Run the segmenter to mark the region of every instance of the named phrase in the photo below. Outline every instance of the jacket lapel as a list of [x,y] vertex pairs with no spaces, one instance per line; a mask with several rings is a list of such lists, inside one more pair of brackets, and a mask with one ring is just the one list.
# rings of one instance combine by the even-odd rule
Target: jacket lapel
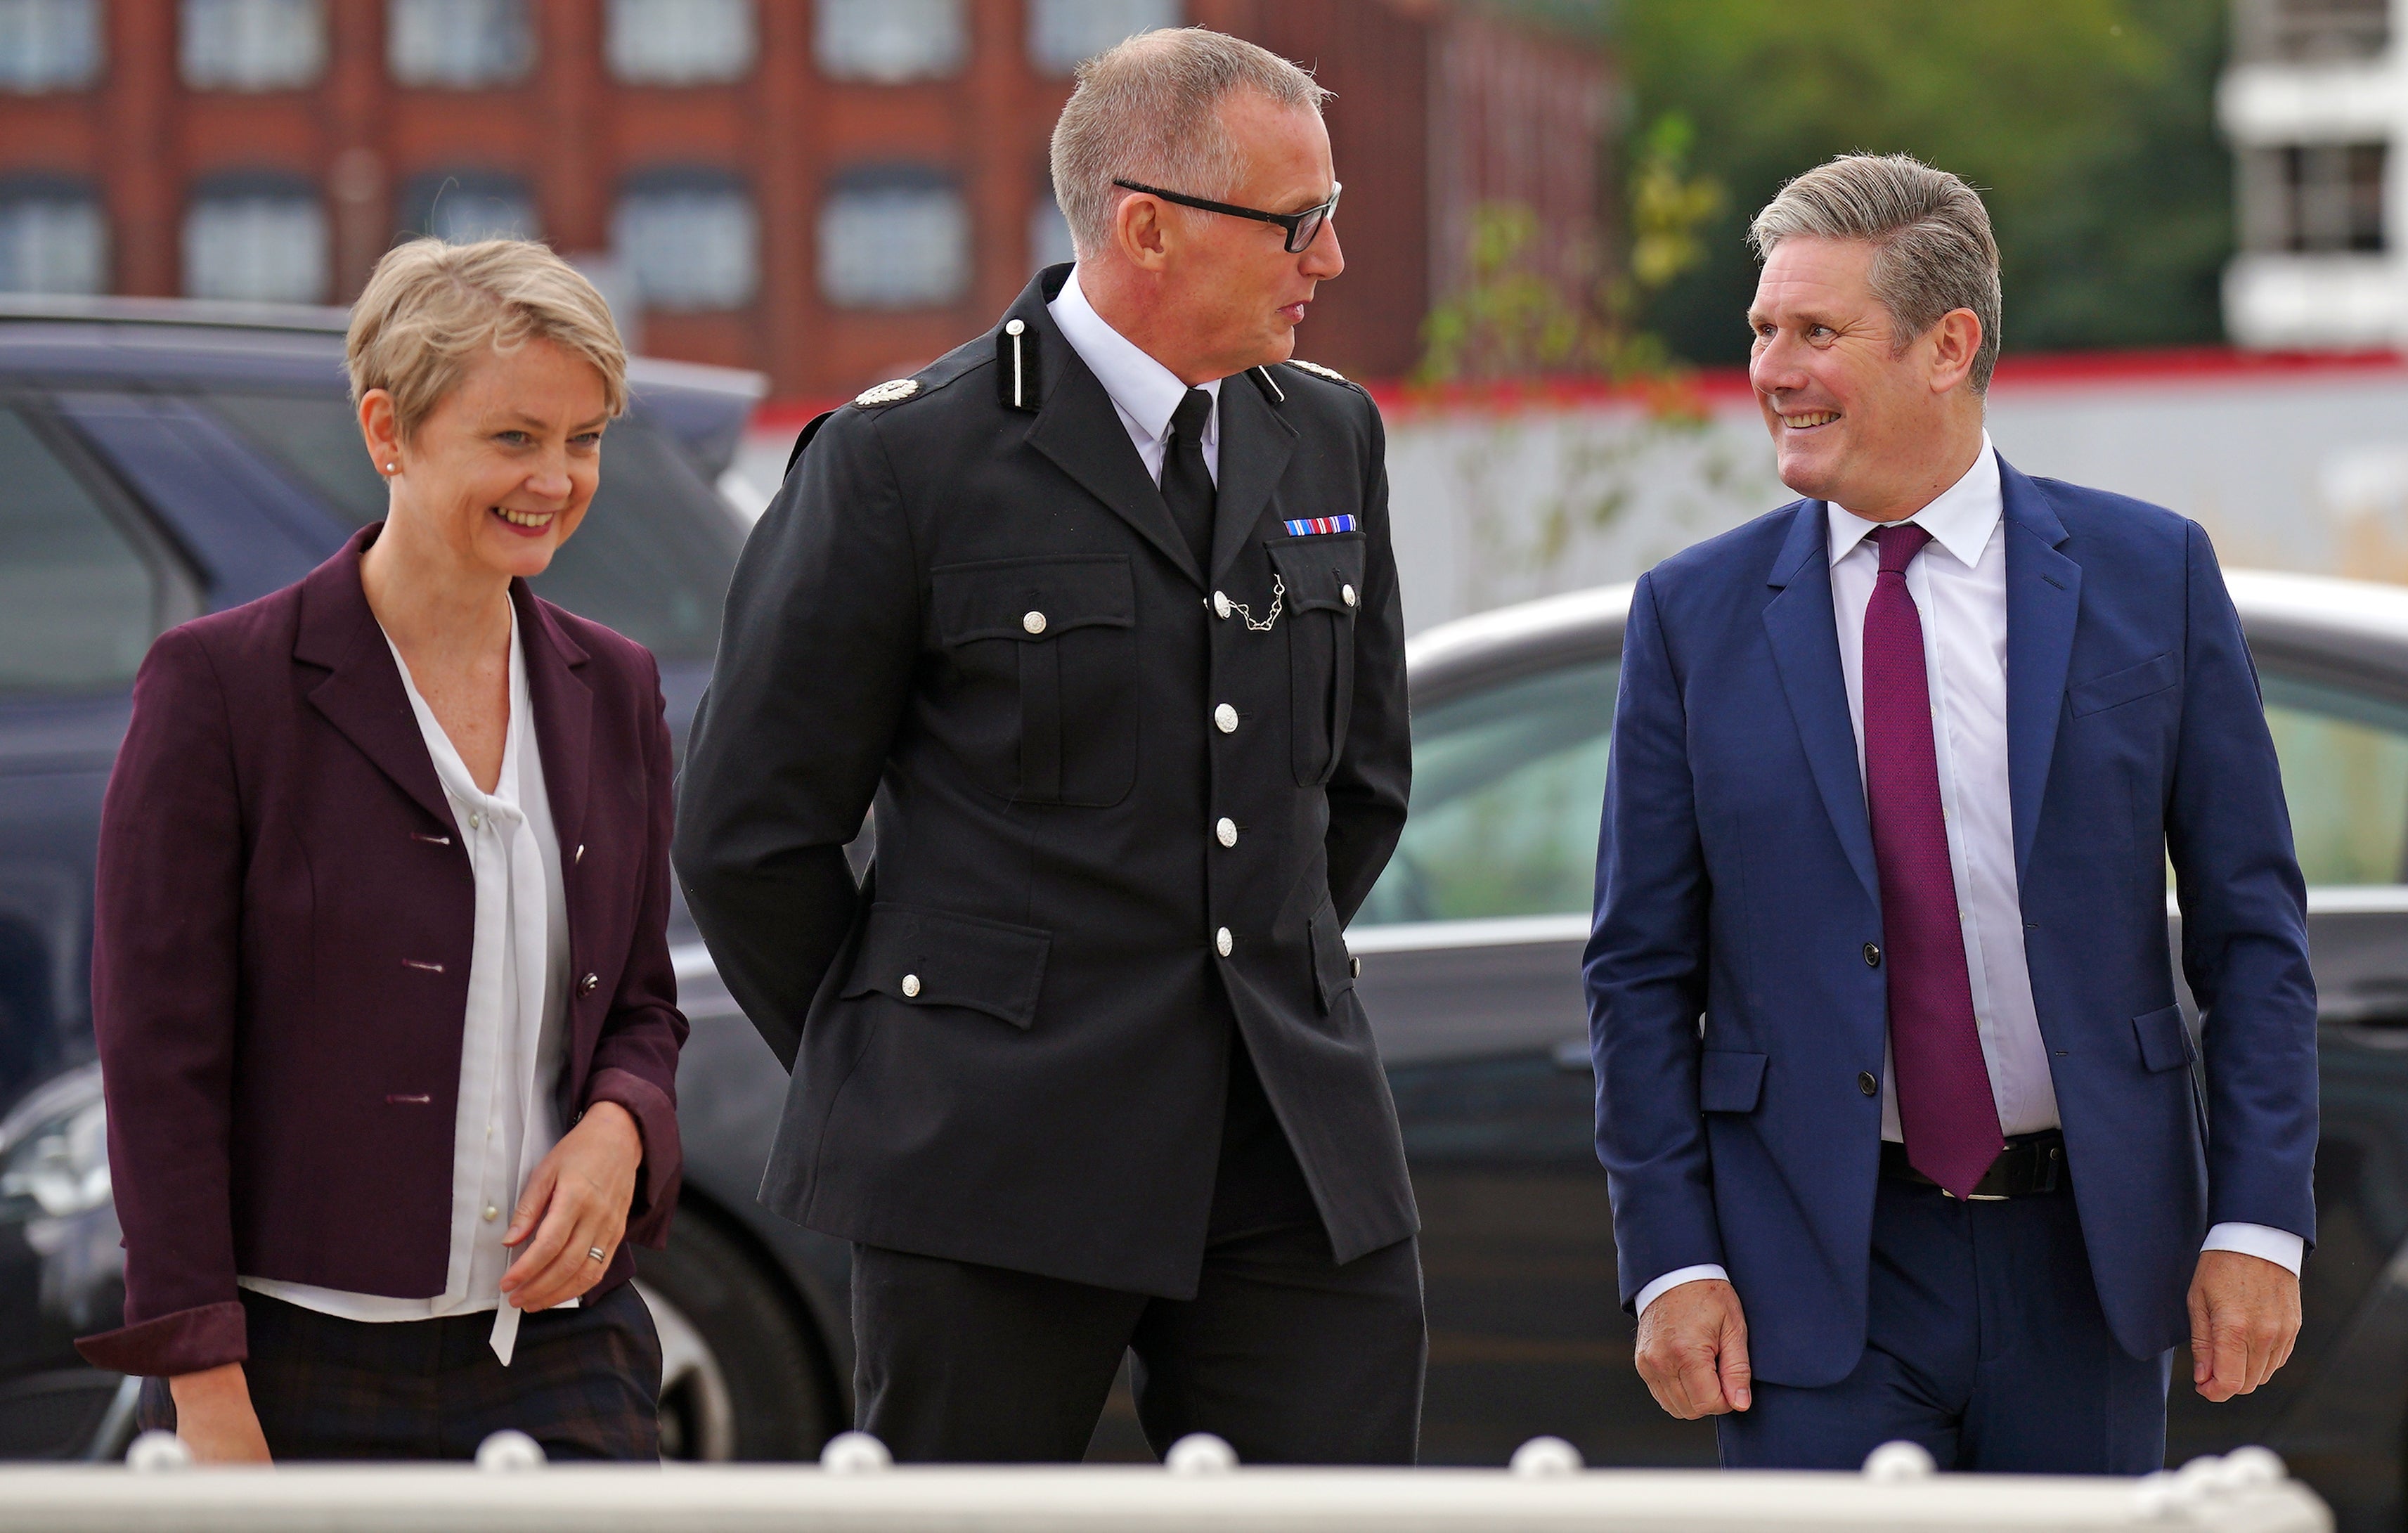
[[[580,882],[571,871],[583,838],[591,774],[592,691],[577,672],[587,661],[588,653],[566,636],[522,580],[511,582],[511,598],[516,605],[538,747],[540,752],[547,796],[563,863],[565,888],[572,896]],[[569,904],[572,931],[577,908],[572,897]]]
[[1026,290],[1006,318],[1020,318],[1038,333],[1044,396],[1027,442],[1125,521],[1201,588],[1204,580],[1155,482],[1148,473],[1105,390],[1054,325],[1042,299],[1041,279]]
[[375,523],[353,536],[342,550],[303,580],[294,660],[330,672],[308,691],[310,703],[372,763],[431,815],[458,833],[390,648],[366,602],[359,575],[361,556],[382,527]]
[[2082,566],[2058,550],[2070,536],[2036,484],[2000,458],[2007,596],[2007,724],[2012,809],[2018,879],[2028,866],[2054,750],[2080,607]]
[[1263,509],[1284,472],[1298,437],[1295,429],[1271,408],[1249,378],[1241,373],[1224,380],[1219,390],[1219,455],[1211,561],[1211,580],[1218,581],[1252,535]]
[[1878,904],[1878,880],[1855,735],[1841,663],[1830,579],[1826,506],[1821,501],[1801,501],[1768,583],[1777,589],[1763,616],[1775,663],[1815,783],[1845,854],[1868,894]]

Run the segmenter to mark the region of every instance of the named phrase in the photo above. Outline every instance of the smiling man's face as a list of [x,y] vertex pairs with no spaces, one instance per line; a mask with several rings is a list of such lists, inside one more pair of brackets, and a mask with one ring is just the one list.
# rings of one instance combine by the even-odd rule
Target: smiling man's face
[[1980,400],[1968,396],[1962,360],[1944,354],[1947,320],[1899,347],[1899,324],[1870,286],[1876,247],[1864,241],[1794,235],[1778,242],[1765,263],[1748,319],[1754,337],[1749,377],[1775,445],[1780,479],[1801,495],[1833,502],[1873,520],[1892,520],[1912,514],[1964,469],[1956,440],[1970,405],[1978,436]]

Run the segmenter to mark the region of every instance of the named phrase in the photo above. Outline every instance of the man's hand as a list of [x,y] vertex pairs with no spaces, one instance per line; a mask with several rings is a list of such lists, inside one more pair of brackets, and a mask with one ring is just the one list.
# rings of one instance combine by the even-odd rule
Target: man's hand
[[198,1464],[268,1464],[271,1456],[251,1398],[243,1365],[236,1363],[170,1378],[168,1383],[177,1412],[177,1435]]
[[1640,1317],[1636,1347],[1636,1367],[1658,1404],[1676,1418],[1691,1419],[1749,1410],[1752,1394],[1744,1317],[1735,1289],[1727,1280],[1700,1279],[1677,1285],[1659,1294]]
[[2212,1250],[2202,1252],[2188,1296],[2194,1385],[2204,1398],[2219,1402],[2252,1392],[2287,1362],[2301,1324],[2299,1277],[2276,1263],[2239,1252]]
[[[503,1239],[512,1248],[528,1241],[506,1272],[500,1285],[506,1302],[532,1313],[580,1296],[601,1279],[624,1235],[644,1147],[633,1117],[616,1102],[595,1102],[534,1170]],[[599,1261],[588,1254],[594,1249],[603,1253]]]

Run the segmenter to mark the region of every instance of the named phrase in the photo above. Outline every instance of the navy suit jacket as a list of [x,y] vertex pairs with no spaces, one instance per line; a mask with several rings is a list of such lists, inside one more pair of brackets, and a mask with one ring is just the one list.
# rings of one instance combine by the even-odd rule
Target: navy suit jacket
[[[1601,836],[1595,926],[1584,964],[1598,1083],[1598,1151],[1610,1178],[1624,1305],[1657,1275],[1699,1263],[1725,1266],[1745,1307],[1756,1377],[1808,1387],[1844,1378],[1862,1352],[1882,1104],[1858,1081],[1884,1068],[1886,976],[1865,954],[1885,938],[1872,844],[1836,636],[1824,502],[1799,501],[1668,560],[1638,582],[1628,621]],[[2002,463],[2008,608],[2007,701],[2013,825],[2028,961],[2095,1283],[2113,1334],[2134,1356],[2153,1356],[2186,1338],[2186,1289],[2209,1225],[2237,1220],[2315,1236],[2311,1172],[2316,1140],[2315,1003],[2305,940],[2302,881],[2252,663],[2205,532],[2166,509],[2026,475]],[[2184,916],[2182,965],[2204,1019],[2198,1047],[2176,1004],[2164,901],[2170,857]]]

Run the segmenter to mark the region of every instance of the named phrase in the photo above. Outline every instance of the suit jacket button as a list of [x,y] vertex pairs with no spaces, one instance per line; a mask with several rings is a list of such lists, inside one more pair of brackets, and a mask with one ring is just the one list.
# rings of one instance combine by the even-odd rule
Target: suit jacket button
[[1225,592],[1215,591],[1211,599],[1210,604],[1217,618],[1225,620],[1230,615],[1232,605]]
[[1358,603],[1358,596],[1355,589],[1350,584],[1341,584],[1340,595],[1342,603],[1349,609],[1356,607]]
[[1232,848],[1237,844],[1239,833],[1233,820],[1225,817],[1218,820],[1215,826],[1215,838],[1224,848]]
[[598,986],[599,982],[598,974],[589,973],[580,979],[578,984],[578,991],[580,996],[591,995]]
[[1882,959],[1882,950],[1876,943],[1866,942],[1862,950],[1863,959],[1869,967],[1879,968]]
[[922,992],[922,982],[916,974],[906,974],[901,981],[900,988],[905,997],[915,998]]
[[1215,947],[1220,955],[1226,958],[1231,955],[1234,946],[1233,936],[1229,929],[1225,926],[1217,930],[1215,938]]
[[1041,611],[1031,610],[1025,615],[1022,621],[1025,630],[1031,635],[1040,635],[1045,632],[1047,625],[1047,619]]
[[1868,1097],[1877,1096],[1880,1088],[1877,1078],[1869,1071],[1860,1071],[1857,1078],[1857,1083],[1861,1094]]
[[1216,707],[1212,719],[1219,731],[1225,734],[1234,734],[1240,725],[1240,717],[1233,706],[1224,703]]

